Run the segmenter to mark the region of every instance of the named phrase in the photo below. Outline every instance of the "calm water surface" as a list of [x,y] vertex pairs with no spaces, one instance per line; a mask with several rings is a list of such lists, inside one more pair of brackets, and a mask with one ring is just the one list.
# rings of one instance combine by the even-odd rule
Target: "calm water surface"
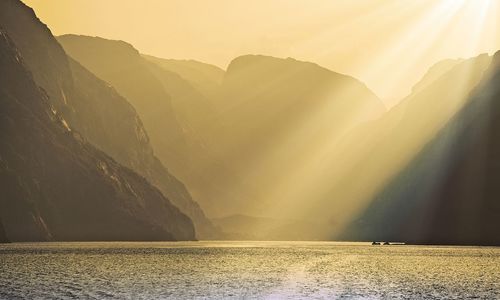
[[182,299],[232,298],[237,299],[255,298],[262,299],[340,299],[344,298],[377,299],[397,298],[406,299],[500,299],[500,248],[457,247],[375,246],[364,244],[309,242],[171,242],[165,243],[48,243],[0,245],[0,299],[35,298],[89,298],[150,299],[159,298]]

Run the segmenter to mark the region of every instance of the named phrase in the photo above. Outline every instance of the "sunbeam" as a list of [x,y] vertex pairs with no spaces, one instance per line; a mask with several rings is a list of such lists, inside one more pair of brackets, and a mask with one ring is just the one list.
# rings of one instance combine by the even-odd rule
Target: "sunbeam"
[[500,299],[500,134],[500,0],[147,0],[0,0],[0,299],[120,298],[124,299]]
[[[447,104],[438,108],[433,112],[428,112],[429,108],[428,103],[419,107],[408,108],[406,103],[419,102],[411,99],[422,95],[412,95],[405,99],[403,104],[383,118],[394,121],[380,121],[368,126],[376,126],[376,131],[370,133],[376,141],[367,142],[364,130],[345,141],[338,139],[352,128],[348,127],[336,132],[323,129],[329,125],[324,116],[334,116],[336,107],[328,105],[342,94],[349,95],[349,88],[336,85],[336,90],[330,92],[332,100],[308,113],[307,118],[289,127],[282,139],[275,139],[275,147],[257,157],[246,174],[248,182],[261,182],[256,186],[266,198],[266,209],[263,213],[270,216],[279,216],[283,218],[315,218],[328,209],[341,211],[341,215],[335,214],[335,223],[341,231],[342,224],[350,221],[363,210],[390,179],[403,169],[454,115],[464,104],[471,90],[477,85],[490,61],[486,56],[476,62],[464,63],[462,67],[457,67],[455,77],[439,84],[443,85],[427,93],[437,93],[437,89],[442,89],[442,101]],[[380,74],[392,64],[399,64],[401,72],[383,78],[395,86],[401,84],[401,78],[412,71],[417,63],[435,48],[439,48],[448,43],[447,36],[457,23],[464,22],[464,17],[476,16],[475,21],[467,24],[476,34],[467,46],[475,50],[479,49],[480,38],[476,35],[481,35],[491,3],[486,1],[472,5],[467,1],[439,1],[423,13],[408,30],[400,32],[400,39],[393,39],[372,63],[365,65],[365,69],[373,74]],[[403,125],[398,125],[398,117],[409,109],[416,119]],[[395,126],[399,126],[399,132],[413,132],[410,138],[396,138],[390,141],[384,141],[386,135],[397,137],[399,133],[392,133]],[[346,117],[358,124],[364,121],[351,114]],[[404,62],[394,61],[394,57],[402,57],[409,53]],[[417,122],[421,115],[427,115],[424,125]],[[367,162],[365,166],[359,166],[360,161],[364,162],[372,158],[375,162]],[[285,149],[298,149],[294,156],[291,151]],[[278,179],[269,181],[265,175]],[[377,151],[370,150],[376,145]],[[286,164],[291,160],[294,164]]]

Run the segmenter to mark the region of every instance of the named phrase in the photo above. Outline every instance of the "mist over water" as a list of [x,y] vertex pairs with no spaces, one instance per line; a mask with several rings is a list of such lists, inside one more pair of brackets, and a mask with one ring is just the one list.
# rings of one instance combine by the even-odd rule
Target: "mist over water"
[[9,244],[0,246],[0,299],[35,298],[57,298],[61,299],[84,298],[154,299],[161,298],[218,299],[222,298],[247,299],[349,298],[378,299],[390,298],[411,299],[465,299],[469,298],[496,299],[500,298],[500,249],[484,247],[375,246],[361,243],[301,242],[164,242],[158,243],[55,243]]

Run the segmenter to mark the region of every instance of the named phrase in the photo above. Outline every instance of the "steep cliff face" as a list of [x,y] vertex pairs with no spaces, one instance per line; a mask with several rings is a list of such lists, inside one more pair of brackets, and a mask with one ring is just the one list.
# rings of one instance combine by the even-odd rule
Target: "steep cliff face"
[[[496,135],[499,126],[498,121],[500,93],[498,87],[500,81],[499,54],[491,64],[491,57],[483,56],[463,62],[446,72],[441,79],[429,85],[423,95],[427,97],[416,96],[411,100],[423,107],[427,98],[442,101],[438,107],[455,107],[458,111],[430,140],[402,171],[396,173],[394,177],[353,224],[345,232],[345,237],[366,240],[393,240],[424,244],[448,244],[499,245],[500,240],[496,231],[500,226],[500,204],[498,200],[499,192],[496,185],[500,173],[497,167],[500,158]],[[465,99],[442,97],[438,95],[454,95],[453,88],[463,88],[460,92]],[[464,75],[474,80],[468,85],[459,84]],[[409,122],[412,106],[407,106],[408,112],[402,122]],[[413,112],[417,104],[413,103]]]
[[[190,105],[194,108],[190,112],[201,109],[201,102],[194,102],[201,96],[177,75],[160,70],[156,72],[149,62],[145,61],[133,47],[127,43],[83,36],[66,35],[58,38],[69,55],[78,60],[78,63],[71,59],[71,66],[77,86],[84,87],[83,91],[98,92],[92,87],[97,86],[111,90],[108,86],[104,86],[93,74],[95,74],[110,84],[134,106],[138,113],[150,138],[145,155],[140,153],[120,153],[121,148],[109,146],[103,149],[124,164],[139,172],[154,184],[184,212],[194,220],[200,238],[215,238],[218,233],[182,183],[161,165],[166,165],[185,182],[190,183],[192,178],[198,174],[198,168],[202,168],[199,157],[207,157],[206,151],[202,146],[201,138],[195,129],[196,125],[187,121],[193,118],[182,119],[186,122],[179,122],[176,112],[188,114],[186,106]],[[136,113],[128,103],[114,103],[108,102],[102,110],[103,117],[109,115],[116,106],[126,107]],[[105,145],[107,138],[98,131],[95,131],[97,145]],[[125,131],[118,127],[113,136],[131,132],[131,129]],[[102,94],[97,94],[90,98],[102,98]],[[124,134],[122,144],[128,142]],[[172,97],[167,91],[173,91]],[[127,101],[119,96],[123,102]],[[96,106],[103,105],[96,102]],[[140,130],[144,130],[141,123]],[[94,73],[87,72],[85,68]],[[118,96],[113,89],[113,94]]]
[[0,216],[7,238],[12,241],[81,240],[177,240],[194,239],[194,230],[191,220],[174,206],[155,188],[142,177],[122,166],[105,154],[86,142],[54,108],[45,92],[37,87],[30,72],[24,66],[22,54],[2,28],[0,34],[0,127],[1,131],[0,148],[0,182],[2,193],[0,200]]
[[148,136],[138,115],[133,107],[111,87],[88,71],[75,61],[68,57],[45,25],[38,20],[31,9],[19,1],[8,0],[0,2],[0,24],[10,36],[25,59],[27,68],[32,72],[36,83],[45,90],[54,109],[63,116],[69,126],[79,132],[82,137],[123,165],[139,173],[160,189],[162,193],[184,211],[191,214],[191,210],[199,214],[199,207],[193,200],[182,183],[169,173],[154,155]]
[[175,174],[185,180],[200,167],[198,156],[206,156],[207,149],[203,149],[203,131],[209,123],[209,119],[213,112],[207,99],[187,81],[175,73],[165,70],[145,60],[131,45],[121,41],[110,40],[94,37],[71,35],[57,37],[60,43],[71,56],[99,77],[108,82],[136,108],[145,126],[156,154]]
[[[166,92],[161,83],[150,71],[138,51],[129,44],[121,41],[114,41],[84,36],[67,35],[58,38],[69,55],[98,77],[106,81],[111,85],[134,106],[143,121],[148,134],[151,138],[151,143],[164,162],[176,173],[180,173],[183,168],[187,168],[186,164],[188,153],[187,142],[172,106],[170,95]],[[156,125],[160,121],[161,127]]]
[[9,35],[18,49],[22,53],[26,65],[32,73],[35,81],[38,85],[42,86],[51,99],[52,105],[60,112],[64,111],[66,120],[73,122],[76,117],[75,112],[71,107],[76,97],[73,95],[74,87],[68,61],[65,53],[61,46],[55,42],[49,29],[36,16],[32,9],[25,5],[20,0],[5,0],[0,3],[0,25]]

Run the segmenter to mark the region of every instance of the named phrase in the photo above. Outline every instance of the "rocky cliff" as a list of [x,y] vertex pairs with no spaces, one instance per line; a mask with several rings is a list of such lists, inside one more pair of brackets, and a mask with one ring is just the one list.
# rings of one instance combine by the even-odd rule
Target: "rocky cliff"
[[[111,114],[114,107],[130,107],[141,119],[149,139],[146,155],[131,153],[119,160],[142,174],[154,184],[184,212],[190,216],[195,223],[200,238],[217,238],[217,230],[206,217],[202,209],[193,199],[183,184],[175,177],[178,176],[188,184],[199,174],[198,170],[203,168],[200,157],[207,157],[207,150],[203,148],[202,139],[197,130],[201,127],[191,122],[193,118],[201,120],[199,113],[190,118],[178,118],[178,114],[185,117],[193,112],[203,109],[201,96],[182,79],[178,75],[161,70],[156,70],[153,65],[141,57],[138,51],[128,43],[84,36],[66,35],[58,38],[68,54],[78,61],[71,64],[71,68],[79,86],[85,87],[84,91],[96,91],[94,86],[102,86],[95,77],[94,74],[105,80],[115,88],[124,103],[109,103],[104,105],[103,116]],[[123,148],[108,146],[105,151],[117,158],[122,154],[116,151]],[[104,138],[95,144],[102,145],[108,140],[116,143],[113,138],[107,139],[98,131],[96,138]],[[117,129],[121,132],[115,132],[112,136],[119,136],[132,130]],[[95,94],[94,99],[102,98],[103,94]],[[169,169],[164,168],[162,164],[167,165]],[[123,140],[123,145],[128,141]],[[203,161],[211,160],[207,158]],[[170,171],[177,175],[172,175]],[[190,110],[185,109],[189,106]]]
[[35,82],[45,90],[55,111],[63,116],[69,126],[80,133],[82,137],[123,165],[139,173],[155,185],[178,206],[185,206],[194,210],[199,210],[182,183],[169,173],[154,155],[148,136],[138,115],[133,107],[109,85],[96,77],[76,62],[67,56],[63,49],[55,39],[48,28],[38,20],[33,11],[19,1],[9,0],[0,2],[0,24],[13,40],[24,59],[26,67],[32,72]]
[[46,92],[36,86],[32,74],[28,71],[21,53],[5,30],[1,28],[0,39],[0,127],[2,137],[0,141],[0,179],[2,194],[0,202],[0,216],[7,238],[12,241],[81,240],[179,240],[194,239],[194,230],[191,220],[182,213],[142,177],[117,162],[85,141],[79,133],[71,127],[51,103]]

